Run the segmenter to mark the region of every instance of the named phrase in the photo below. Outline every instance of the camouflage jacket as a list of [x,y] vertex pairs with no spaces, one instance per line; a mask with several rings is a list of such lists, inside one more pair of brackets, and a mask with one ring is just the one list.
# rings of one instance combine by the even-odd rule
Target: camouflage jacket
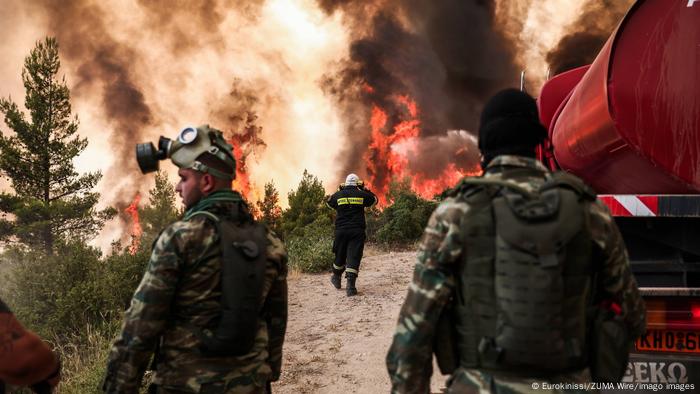
[[[434,329],[442,309],[449,300],[456,285],[454,270],[464,251],[462,245],[463,236],[460,232],[460,222],[470,207],[460,196],[448,198],[437,207],[430,218],[420,244],[412,282],[399,315],[396,331],[386,359],[394,393],[429,393],[432,370],[432,349]],[[605,258],[601,274],[604,289],[599,290],[607,293],[605,298],[616,300],[621,306],[625,321],[634,336],[641,335],[645,326],[645,307],[630,269],[625,247],[618,229],[604,204],[598,200],[589,206],[590,228],[593,240],[603,252]],[[548,171],[540,162],[526,157],[502,155],[497,157],[487,166],[484,176],[510,180],[531,191],[538,189],[544,181],[544,173]],[[503,384],[510,385],[511,381],[477,371],[459,368],[452,377],[452,385],[464,387],[480,387],[488,392],[490,387],[489,380],[496,385]],[[574,376],[563,376],[556,380],[574,382],[584,380],[590,375],[587,369]]]
[[[157,369],[154,382],[165,389],[176,389],[180,392],[198,392],[203,384],[215,383],[227,386],[264,386],[266,381],[279,379],[282,351],[287,319],[287,257],[284,245],[272,232],[268,231],[267,265],[263,290],[268,318],[259,318],[255,343],[249,354],[238,357],[205,357],[198,352],[199,341],[193,333],[192,327],[208,332],[216,327],[221,309],[220,269],[222,252],[215,224],[205,215],[196,215],[188,220],[177,221],[164,230],[155,243],[145,274],[132,299],[130,308],[125,313],[123,327],[109,355],[107,376],[103,388],[108,393],[136,393],[157,342],[160,340]],[[238,196],[238,201],[216,201],[205,208],[221,219],[231,216],[232,211],[240,209],[248,216],[247,209]]]

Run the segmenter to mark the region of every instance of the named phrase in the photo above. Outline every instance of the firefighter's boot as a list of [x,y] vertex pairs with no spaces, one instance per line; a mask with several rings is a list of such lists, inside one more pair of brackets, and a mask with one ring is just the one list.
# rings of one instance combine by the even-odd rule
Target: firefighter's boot
[[330,280],[333,286],[337,289],[341,289],[341,275],[339,274],[333,273]]
[[348,297],[357,295],[357,290],[355,286],[356,279],[357,277],[356,275],[346,274],[347,281],[346,288],[346,292]]

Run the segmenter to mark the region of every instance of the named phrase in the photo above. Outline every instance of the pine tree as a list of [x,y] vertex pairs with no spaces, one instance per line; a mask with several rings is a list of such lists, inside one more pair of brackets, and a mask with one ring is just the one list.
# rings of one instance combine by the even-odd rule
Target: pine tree
[[269,226],[274,232],[279,232],[280,228],[280,223],[282,212],[279,202],[279,193],[275,187],[272,181],[265,184],[264,195],[263,200],[257,202],[257,206],[260,213],[260,220]]
[[312,223],[322,215],[330,216],[330,209],[324,209],[325,205],[325,191],[321,182],[314,176],[305,170],[301,181],[297,189],[288,193],[289,208],[282,213],[282,229],[285,237],[303,230],[303,227]]
[[12,98],[0,99],[0,110],[4,115],[7,126],[14,131],[14,135],[4,132],[0,134],[0,173],[8,178],[15,194],[4,193],[0,194],[0,240],[5,241],[16,241],[29,246],[40,247],[48,254],[53,254],[54,243],[69,239],[88,239],[96,235],[104,222],[115,214],[114,209],[96,210],[99,194],[92,190],[102,176],[100,172],[77,174],[72,160],[83,152],[88,143],[86,138],[80,138],[77,133],[79,123],[77,116],[71,116],[70,93],[64,78],[59,79],[57,75],[60,67],[57,41],[52,37],[39,42],[25,59],[22,78],[26,92],[25,105],[29,113],[29,121]]
[[162,171],[158,171],[155,176],[155,184],[153,188],[149,190],[149,205],[139,210],[139,212],[143,228],[142,240],[145,241],[145,245],[149,248],[151,243],[164,228],[178,219],[180,213],[176,207],[176,196],[175,189],[169,181],[166,173]]

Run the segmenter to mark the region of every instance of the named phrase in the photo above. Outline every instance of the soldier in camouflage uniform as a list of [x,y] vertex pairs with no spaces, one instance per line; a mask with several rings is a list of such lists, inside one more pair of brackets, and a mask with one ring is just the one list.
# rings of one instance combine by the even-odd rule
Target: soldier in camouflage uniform
[[[257,319],[257,331],[252,347],[246,354],[238,356],[212,356],[201,353],[200,337],[214,331],[221,315],[222,283],[222,247],[215,221],[253,222],[247,206],[238,193],[231,190],[231,180],[235,171],[235,162],[231,150],[219,131],[201,125],[197,130],[202,138],[211,135],[211,147],[208,142],[201,150],[207,151],[190,160],[171,158],[179,168],[180,180],[176,188],[187,209],[183,218],[164,229],[156,241],[144,276],[134,295],[129,308],[125,313],[123,327],[109,355],[107,373],[103,388],[107,393],[137,393],[145,370],[157,345],[157,367],[154,380],[158,393],[264,393],[271,382],[280,377],[283,343],[287,319],[287,257],[284,244],[268,229],[262,292],[262,307]],[[220,153],[216,157],[208,152]]]
[[[395,334],[386,359],[393,393],[428,393],[430,389],[433,346],[444,338],[435,338],[436,326],[444,308],[461,306],[458,300],[463,293],[461,285],[468,281],[477,286],[485,277],[470,278],[463,275],[472,263],[480,258],[469,251],[465,245],[478,245],[480,234],[484,243],[493,245],[496,237],[475,233],[465,234],[468,223],[463,222],[474,218],[475,202],[480,199],[490,201],[489,187],[463,184],[433,212],[421,241],[412,283],[400,313]],[[510,88],[494,96],[485,107],[481,118],[479,145],[483,158],[484,175],[481,179],[513,182],[531,192],[539,189],[550,173],[535,157],[535,148],[545,137],[545,129],[540,125],[534,100],[526,94]],[[582,215],[587,216],[590,235],[586,244],[597,251],[597,261],[601,264],[598,283],[603,284],[594,297],[611,300],[619,306],[621,319],[633,340],[645,330],[645,308],[630,268],[624,244],[618,229],[605,206],[598,200],[592,197]],[[535,377],[515,370],[497,370],[482,368],[473,359],[466,363],[461,356],[447,384],[449,393],[523,393],[576,392],[577,390],[542,390],[541,382],[591,382],[590,369],[585,365],[575,370]],[[463,326],[478,324],[491,312],[472,309],[456,309]],[[456,333],[458,348],[471,354],[480,354],[473,342],[467,342],[458,328]],[[567,255],[563,265],[569,264],[573,256]],[[491,259],[489,263],[492,271],[497,262]],[[585,313],[580,313],[579,319],[585,319]]]

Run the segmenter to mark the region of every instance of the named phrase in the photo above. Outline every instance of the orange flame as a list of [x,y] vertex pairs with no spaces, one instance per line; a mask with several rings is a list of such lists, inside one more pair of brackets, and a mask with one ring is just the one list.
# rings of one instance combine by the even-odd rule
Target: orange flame
[[364,92],[369,94],[373,94],[374,92],[375,91],[373,87],[366,83],[363,83],[361,86]]
[[140,222],[138,211],[138,205],[140,202],[141,197],[139,193],[137,193],[134,198],[132,203],[123,211],[131,216],[132,221],[130,235],[131,233],[131,244],[129,247],[129,253],[133,255],[136,253],[139,248],[142,234],[143,231]]
[[241,143],[235,136],[229,141],[233,147],[233,153],[236,160],[236,178],[233,180],[232,185],[233,189],[239,191],[246,200],[248,200],[251,188],[249,175],[246,170],[246,159],[247,155],[244,154]]
[[232,183],[232,187],[239,192],[247,201],[252,202],[251,198],[257,200],[259,196],[253,182],[251,181],[247,166],[247,160],[252,152],[253,153],[258,149],[263,149],[267,146],[261,138],[262,127],[256,125],[257,115],[251,112],[246,112],[243,125],[232,133],[228,141],[233,147],[233,152],[236,162],[236,177]]
[[[389,119],[385,110],[373,104],[370,121],[371,133],[370,143],[365,158],[369,178],[368,185],[376,194],[379,200],[379,206],[384,207],[388,204],[387,197],[389,183],[393,178],[402,179],[409,177],[412,190],[423,198],[430,199],[444,190],[455,185],[463,176],[477,175],[481,171],[477,168],[465,170],[457,168],[455,163],[448,164],[443,170],[438,177],[431,177],[421,172],[409,168],[408,155],[419,150],[421,131],[420,111],[416,102],[407,95],[398,95],[393,97],[393,101],[405,109],[402,119],[392,126],[387,124]],[[366,91],[373,92],[372,87],[367,85]],[[462,147],[455,147],[455,153],[459,152]]]

